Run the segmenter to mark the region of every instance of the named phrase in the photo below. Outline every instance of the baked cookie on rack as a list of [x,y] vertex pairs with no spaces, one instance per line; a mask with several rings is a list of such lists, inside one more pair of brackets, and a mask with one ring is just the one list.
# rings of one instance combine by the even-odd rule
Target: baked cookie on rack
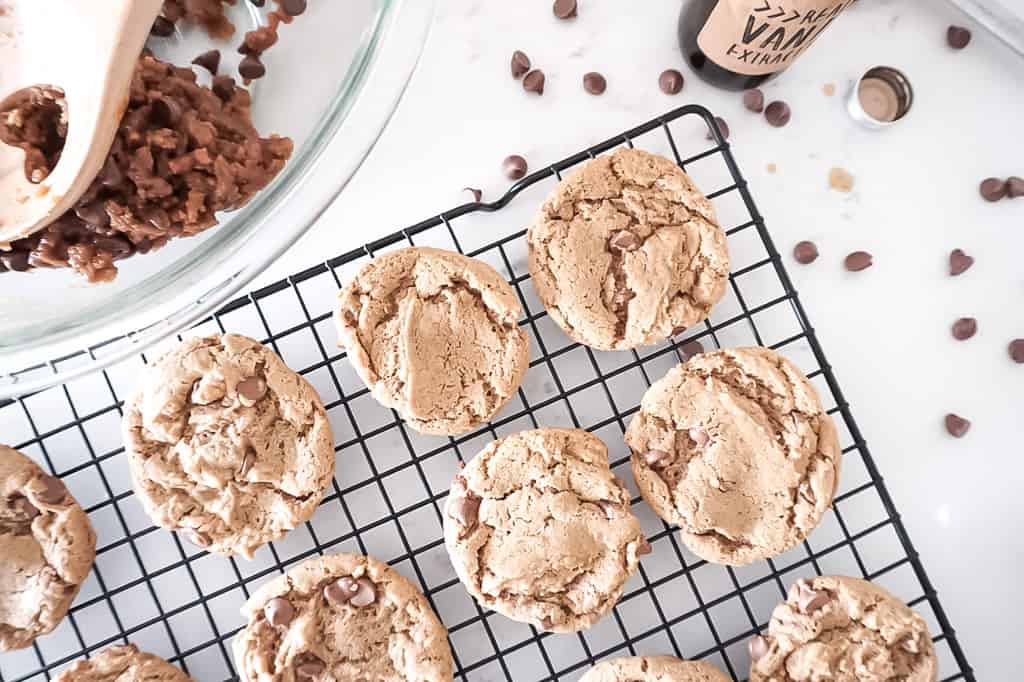
[[726,237],[717,220],[714,209],[685,172],[668,159],[637,149],[620,148],[610,155],[595,158],[565,178],[546,199],[528,232],[529,268],[537,294],[552,318],[574,340],[600,350],[625,350],[661,341],[704,319],[725,293],[729,267]]
[[565,633],[588,628],[609,612],[621,596],[625,582],[638,568],[640,556],[651,550],[630,507],[630,494],[609,468],[607,449],[600,439],[582,430],[549,428],[518,432],[493,442],[468,463],[453,482],[445,508],[444,533],[446,546],[459,579],[482,606],[544,630]]
[[698,556],[715,564],[740,565],[779,554],[798,544],[816,527],[831,504],[838,482],[841,455],[834,423],[823,410],[814,388],[793,364],[774,351],[763,348],[741,348],[702,353],[677,366],[648,389],[624,437],[632,452],[631,467],[642,496],[662,519],[679,525],[682,540]]
[[31,645],[38,636],[51,632],[63,619],[87,576],[95,559],[96,537],[87,515],[59,478],[49,475],[25,455],[7,446],[0,445],[0,555],[3,559],[0,563],[0,650],[20,649]]
[[124,408],[123,435],[136,495],[156,525],[179,532],[194,544],[222,555],[239,554],[249,559],[258,547],[279,537],[311,517],[333,476],[334,456],[331,432],[324,406],[312,386],[288,367],[274,352],[244,335],[224,334],[186,340],[148,365],[143,372],[139,391],[127,400]]
[[386,680],[396,682],[450,682],[453,677],[453,661],[445,629],[417,588],[391,567],[371,557],[343,553],[310,558],[261,587],[243,606],[242,615],[249,622],[235,637],[233,646],[237,669],[242,682],[326,680]]
[[600,662],[583,675],[578,682],[729,682],[731,679],[711,664],[701,661],[688,661],[665,655],[614,658]]
[[180,669],[156,655],[140,651],[134,644],[111,646],[88,659],[78,661],[56,677],[55,682],[196,682]]
[[774,609],[767,632],[749,641],[751,659],[750,682],[808,682],[827,679],[837,682],[933,682],[937,679],[938,667],[932,639],[924,619],[880,586],[860,579],[838,576],[824,576],[798,580],[790,589],[787,599]]
[[523,311],[513,290],[493,268],[482,261],[436,248],[411,247],[379,255],[365,265],[339,293],[339,304],[335,317],[341,346],[345,349],[357,373],[379,402],[398,411],[412,428],[425,434],[452,435],[466,432],[491,419],[517,391],[529,364],[528,335],[517,325]]

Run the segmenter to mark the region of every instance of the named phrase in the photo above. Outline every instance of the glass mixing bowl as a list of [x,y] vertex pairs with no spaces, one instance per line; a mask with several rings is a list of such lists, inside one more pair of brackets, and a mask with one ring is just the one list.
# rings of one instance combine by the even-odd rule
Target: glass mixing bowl
[[[69,270],[41,270],[28,273],[0,273],[0,398],[26,394],[113,363],[209,315],[258,274],[306,231],[357,170],[393,113],[423,49],[433,12],[434,0],[310,0],[307,11],[280,30],[281,40],[263,56],[268,74],[251,85],[254,123],[263,136],[274,133],[292,137],[296,151],[276,180],[241,209],[219,215],[221,224],[195,237],[175,240],[160,250],[118,262],[119,276],[110,284],[89,284]],[[224,55],[220,73],[234,73],[241,33],[265,22],[264,13],[246,0],[239,0],[228,12],[238,29],[233,39],[218,45],[197,28],[181,26],[173,38],[151,38],[149,47],[159,58],[186,65],[199,53],[215,45]]]

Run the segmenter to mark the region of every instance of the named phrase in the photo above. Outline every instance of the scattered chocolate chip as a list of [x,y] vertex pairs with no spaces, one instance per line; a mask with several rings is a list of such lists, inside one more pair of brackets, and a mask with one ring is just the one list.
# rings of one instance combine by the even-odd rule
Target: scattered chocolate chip
[[480,202],[482,195],[482,190],[476,188],[466,187],[462,191],[467,191],[471,193],[474,202]]
[[655,466],[672,456],[668,452],[658,449],[649,449],[644,455],[644,460],[648,466]]
[[944,424],[947,431],[952,437],[961,438],[969,431],[971,425],[970,421],[953,413],[948,413],[944,419]]
[[265,75],[266,69],[264,65],[258,57],[254,55],[247,55],[241,61],[238,67],[238,71],[241,76],[248,80],[252,80],[260,78]]
[[756,88],[748,90],[743,93],[743,104],[745,108],[752,112],[759,113],[763,112],[764,108],[764,95],[761,90]]
[[272,625],[278,627],[283,627],[288,625],[292,620],[294,616],[294,608],[289,601],[281,597],[275,597],[267,602],[263,609],[266,620]]
[[679,350],[687,360],[694,356],[704,352],[704,348],[700,341],[694,340],[682,345]]
[[[727,123],[720,117],[716,116],[714,117],[715,125],[717,126],[723,140],[728,140],[730,131]],[[715,139],[710,128],[704,137],[709,140]]]
[[672,95],[677,94],[682,90],[684,83],[684,77],[680,71],[673,69],[668,69],[661,73],[658,80],[659,87],[663,93]]
[[376,585],[366,577],[362,577],[357,580],[357,590],[352,596],[349,603],[357,607],[364,607],[374,603],[376,599]]
[[981,195],[986,201],[993,202],[999,201],[1005,197],[1007,192],[1006,182],[997,178],[991,177],[983,180],[979,186],[979,191]]
[[819,257],[819,252],[816,244],[810,241],[801,241],[794,246],[793,253],[794,259],[800,264],[806,265],[815,261]]
[[457,521],[466,527],[473,527],[477,522],[481,498],[473,493],[466,491],[464,495],[456,497],[452,500],[449,516]]
[[518,79],[530,71],[531,63],[527,55],[521,51],[517,50],[512,53],[510,67],[513,78]]
[[577,16],[577,0],[555,0],[552,7],[553,14],[558,18],[563,20],[573,18]]
[[510,155],[505,158],[502,165],[504,174],[510,179],[515,180],[523,178],[526,174],[528,166],[526,161],[522,156],[516,155]]
[[201,548],[205,548],[210,546],[211,540],[207,534],[190,528],[186,528],[181,531],[181,534],[191,543]]
[[788,104],[782,101],[773,101],[766,106],[764,110],[764,115],[767,122],[774,127],[783,127],[790,121],[791,115],[791,110]]
[[641,240],[636,234],[629,230],[620,230],[613,234],[609,241],[609,245],[613,248],[625,251],[633,251],[641,245]]
[[151,35],[159,37],[168,37],[174,34],[174,23],[165,17],[161,16],[157,16],[150,30]]
[[689,438],[695,443],[697,447],[702,447],[708,443],[710,439],[708,435],[704,430],[696,428],[690,428],[688,431]]
[[191,63],[205,69],[213,75],[216,75],[219,67],[221,56],[220,50],[212,49],[201,54],[194,58]]
[[1024,178],[1012,176],[1005,181],[1005,190],[1007,198],[1016,198],[1024,196]]
[[233,97],[235,90],[235,82],[232,77],[225,75],[218,75],[213,78],[211,89],[222,101],[227,102]]
[[1024,339],[1014,339],[1008,346],[1008,353],[1015,363],[1024,363]]
[[651,545],[648,541],[644,540],[638,546],[636,552],[638,556],[648,555],[652,553],[653,549]]
[[873,258],[871,254],[865,251],[855,251],[846,256],[844,263],[846,270],[853,272],[858,272],[866,269],[872,266],[873,262]]
[[949,262],[950,276],[958,276],[970,268],[974,263],[974,258],[966,254],[960,249],[955,249],[950,253]]
[[594,95],[599,95],[605,92],[607,85],[605,77],[601,74],[597,72],[588,72],[583,77],[583,86],[587,93]]
[[974,336],[977,330],[977,322],[975,318],[964,317],[966,318],[960,318],[953,323],[951,330],[953,337],[958,340],[966,340]]
[[797,593],[796,597],[799,610],[806,615],[810,615],[821,608],[831,600],[827,592],[823,590],[814,590],[805,580],[797,581],[796,588]]
[[752,661],[756,661],[763,657],[768,651],[767,641],[762,636],[758,635],[748,641],[748,649],[749,655]]
[[41,501],[47,504],[57,504],[63,501],[67,493],[66,487],[60,479],[54,476],[44,473],[38,478],[43,488],[37,492],[36,497]]
[[261,377],[257,376],[253,376],[245,379],[237,384],[237,391],[244,404],[246,403],[253,404],[263,398],[267,391],[267,386],[266,381]]
[[969,43],[971,39],[971,33],[969,29],[960,26],[950,25],[947,30],[947,41],[950,47],[957,50],[965,48]]
[[307,679],[311,680],[316,678],[323,673],[326,667],[322,662],[316,661],[301,663],[296,668],[296,677],[299,679]]
[[355,579],[349,576],[344,576],[330,583],[324,589],[324,596],[330,602],[336,605],[340,605],[348,603],[354,594],[360,589]]
[[306,11],[307,7],[307,0],[279,0],[279,4],[286,14],[293,17],[300,15]]
[[544,90],[545,77],[543,72],[539,69],[533,69],[526,74],[522,82],[524,90],[541,95],[543,94]]

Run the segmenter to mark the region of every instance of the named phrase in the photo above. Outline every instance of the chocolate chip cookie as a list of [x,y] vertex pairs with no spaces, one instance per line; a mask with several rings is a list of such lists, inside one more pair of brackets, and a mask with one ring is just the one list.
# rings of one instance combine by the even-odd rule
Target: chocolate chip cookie
[[367,263],[341,291],[335,317],[341,346],[346,349],[353,366],[379,402],[398,411],[413,429],[426,434],[451,435],[465,432],[492,418],[518,389],[529,364],[528,338],[516,323],[523,313],[513,290],[492,267],[480,261],[441,249],[413,247],[384,254]]
[[630,495],[610,471],[606,446],[596,437],[582,430],[549,428],[520,432],[493,442],[471,460],[454,480],[446,505],[444,524],[445,544],[459,578],[482,606],[550,632],[570,632],[590,627],[608,612],[620,598],[625,582],[637,570],[640,556],[651,550],[630,507]]
[[336,554],[311,558],[260,588],[243,606],[242,615],[249,623],[234,639],[233,648],[238,671],[242,682],[268,682],[366,680],[397,682],[449,682],[453,675],[453,660],[444,628],[421,593],[398,572],[374,558],[349,554]]
[[667,159],[641,150],[621,148],[611,155],[594,158],[561,182],[547,199],[528,232],[529,267],[538,295],[551,316],[573,340],[601,350],[623,350],[658,342],[706,318],[725,291],[729,267],[726,239],[711,205],[683,170]]
[[934,682],[937,678],[937,663],[933,643],[924,619],[883,588],[863,580],[847,577],[825,576],[796,582],[791,588],[787,600],[775,608],[766,634],[753,638],[749,643],[751,659],[750,682],[810,682],[824,679],[841,682]]
[[78,661],[58,676],[54,682],[195,682],[192,678],[179,669],[158,656],[140,651],[134,644],[108,647],[88,660]]
[[3,559],[0,563],[0,651],[28,647],[40,635],[51,632],[63,619],[89,572],[95,558],[96,537],[87,515],[71,495],[60,479],[46,473],[28,457],[9,447],[0,445],[0,555]]
[[163,528],[178,530],[194,544],[223,555],[240,554],[250,559],[256,548],[277,538],[311,517],[333,476],[334,456],[331,433],[325,409],[314,389],[269,349],[245,336],[229,334],[190,339],[182,343],[144,368],[140,390],[124,404],[123,434],[136,494],[153,521]]
[[824,411],[812,386],[794,365],[774,351],[762,348],[741,348],[702,353],[675,367],[644,394],[640,411],[630,423],[625,439],[632,452],[632,469],[642,496],[663,519],[679,525],[683,541],[699,557],[718,564],[739,565],[780,554],[803,540],[817,525],[830,505],[838,483],[840,451],[834,423]]
[[583,675],[579,682],[729,682],[730,678],[710,664],[702,661],[686,661],[671,656],[650,656],[622,657],[600,662]]

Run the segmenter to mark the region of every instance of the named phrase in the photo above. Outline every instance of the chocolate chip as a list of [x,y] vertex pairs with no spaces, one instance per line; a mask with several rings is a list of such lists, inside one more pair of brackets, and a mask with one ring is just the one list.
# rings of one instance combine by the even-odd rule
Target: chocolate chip
[[1006,180],[1005,185],[1006,196],[1010,198],[1016,198],[1024,196],[1024,178],[1012,176]]
[[944,419],[944,424],[947,431],[950,435],[956,438],[961,438],[967,433],[971,425],[970,421],[953,413],[948,413]]
[[205,69],[213,75],[216,75],[219,67],[221,56],[220,50],[212,49],[201,54],[194,58],[191,63]]
[[638,545],[636,552],[638,556],[648,555],[652,553],[653,549],[651,545],[648,541],[644,540]]
[[155,99],[150,103],[149,120],[153,125],[159,128],[171,128],[180,120],[182,113],[182,107],[178,102],[170,99],[160,97]]
[[161,16],[157,16],[150,30],[151,35],[159,37],[168,37],[174,34],[174,23],[165,17]]
[[977,329],[977,322],[975,318],[960,318],[953,323],[951,330],[953,337],[958,340],[965,340],[975,336]]
[[238,67],[238,71],[241,76],[248,80],[252,80],[260,78],[265,75],[266,71],[265,66],[257,56],[253,55],[247,55],[241,61]]
[[[723,140],[727,140],[730,132],[727,123],[721,117],[715,116],[714,121]],[[706,139],[710,140],[715,139],[710,128],[706,134]]]
[[462,495],[454,498],[451,505],[449,516],[457,521],[466,527],[473,527],[477,522],[481,498],[474,494],[467,491]]
[[791,117],[791,110],[788,104],[782,101],[774,101],[765,106],[764,113],[765,118],[769,124],[775,127],[783,127],[788,123]]
[[799,263],[805,265],[813,262],[819,257],[819,252],[816,244],[810,241],[801,241],[794,246],[793,253],[794,259]]
[[821,608],[831,600],[827,592],[823,590],[814,590],[805,580],[797,581],[796,588],[796,599],[800,611],[806,615],[810,615]]
[[663,93],[672,95],[677,94],[682,90],[684,83],[684,77],[678,70],[672,69],[668,69],[661,73],[658,80],[659,87]]
[[679,350],[684,355],[685,359],[689,359],[694,356],[704,352],[704,348],[700,341],[694,340],[682,345]]
[[330,602],[336,605],[342,605],[348,603],[354,594],[360,589],[355,579],[349,576],[344,576],[329,584],[324,589],[324,596]]
[[200,531],[189,528],[181,530],[181,534],[191,543],[201,548],[208,548],[211,544],[211,540],[208,535]]
[[283,627],[288,625],[292,620],[294,616],[294,608],[289,601],[281,597],[276,597],[267,602],[263,609],[266,620],[272,625],[278,627]]
[[595,95],[599,95],[605,92],[607,85],[605,77],[601,74],[597,72],[589,72],[583,75],[583,85],[586,92]]
[[533,69],[526,74],[523,80],[523,89],[529,92],[535,93],[539,95],[543,95],[544,89],[545,77],[543,72],[539,69]]
[[29,253],[25,251],[11,251],[9,252],[0,252],[0,263],[8,270],[18,272],[24,272],[29,270]]
[[764,95],[762,91],[756,88],[748,90],[743,93],[743,106],[751,112],[760,113],[764,110]]
[[466,187],[462,191],[467,191],[471,193],[474,202],[480,202],[482,195],[482,190],[476,188]]
[[577,15],[577,0],[555,0],[552,7],[552,11],[556,17],[563,20],[576,17]]
[[845,258],[844,263],[845,267],[848,271],[855,272],[861,271],[873,265],[873,258],[871,254],[865,251],[856,251],[851,253]]
[[235,82],[233,78],[226,75],[218,75],[213,78],[211,89],[222,101],[227,102],[231,100],[235,91]]
[[362,577],[357,580],[357,590],[351,597],[350,602],[353,606],[360,607],[364,607],[373,604],[376,599],[376,585],[366,577]]
[[659,449],[649,449],[644,455],[644,460],[648,466],[656,466],[671,457],[670,453]]
[[954,249],[950,254],[949,261],[950,276],[958,276],[970,268],[974,263],[974,258],[966,254],[960,249]]
[[279,3],[284,12],[290,16],[298,16],[305,12],[307,8],[307,0],[279,0]]
[[708,435],[704,430],[696,428],[690,428],[688,431],[688,435],[697,447],[702,447],[708,443],[710,439]]
[[609,245],[613,248],[625,251],[633,251],[641,245],[641,240],[636,234],[628,230],[620,230],[613,234],[609,241]]
[[109,216],[104,207],[102,201],[98,200],[85,204],[80,204],[75,207],[74,212],[80,219],[92,226],[98,228],[104,228],[108,226],[110,221]]
[[28,498],[23,496],[19,496],[14,500],[13,505],[27,520],[31,520],[39,516],[40,510],[32,504]]
[[253,404],[263,398],[267,391],[267,385],[265,380],[261,377],[257,376],[249,377],[238,383],[236,388],[238,393],[244,404],[246,402]]
[[521,51],[517,50],[512,53],[510,67],[513,78],[518,79],[530,71],[531,63],[527,55]]
[[312,661],[300,664],[296,668],[296,677],[299,679],[314,679],[323,673],[326,668],[324,663],[317,661]]
[[1009,343],[1008,350],[1010,357],[1017,363],[1024,363],[1024,339],[1018,338],[1020,339],[1015,339]]
[[42,485],[42,489],[37,492],[36,497],[41,501],[47,504],[55,505],[61,503],[65,498],[67,493],[67,489],[61,480],[54,476],[44,473],[38,479]]
[[510,179],[515,180],[523,178],[526,174],[528,166],[526,161],[522,156],[516,155],[510,155],[505,158],[502,165],[504,174]]
[[960,26],[950,25],[947,30],[947,42],[951,48],[959,50],[964,48],[969,44],[971,37],[971,33],[969,29]]
[[981,195],[986,201],[995,202],[1003,199],[1006,195],[1006,182],[997,178],[991,177],[983,180],[979,186],[979,191]]
[[757,635],[748,641],[748,650],[751,661],[756,661],[763,657],[768,651],[768,644],[764,637]]

